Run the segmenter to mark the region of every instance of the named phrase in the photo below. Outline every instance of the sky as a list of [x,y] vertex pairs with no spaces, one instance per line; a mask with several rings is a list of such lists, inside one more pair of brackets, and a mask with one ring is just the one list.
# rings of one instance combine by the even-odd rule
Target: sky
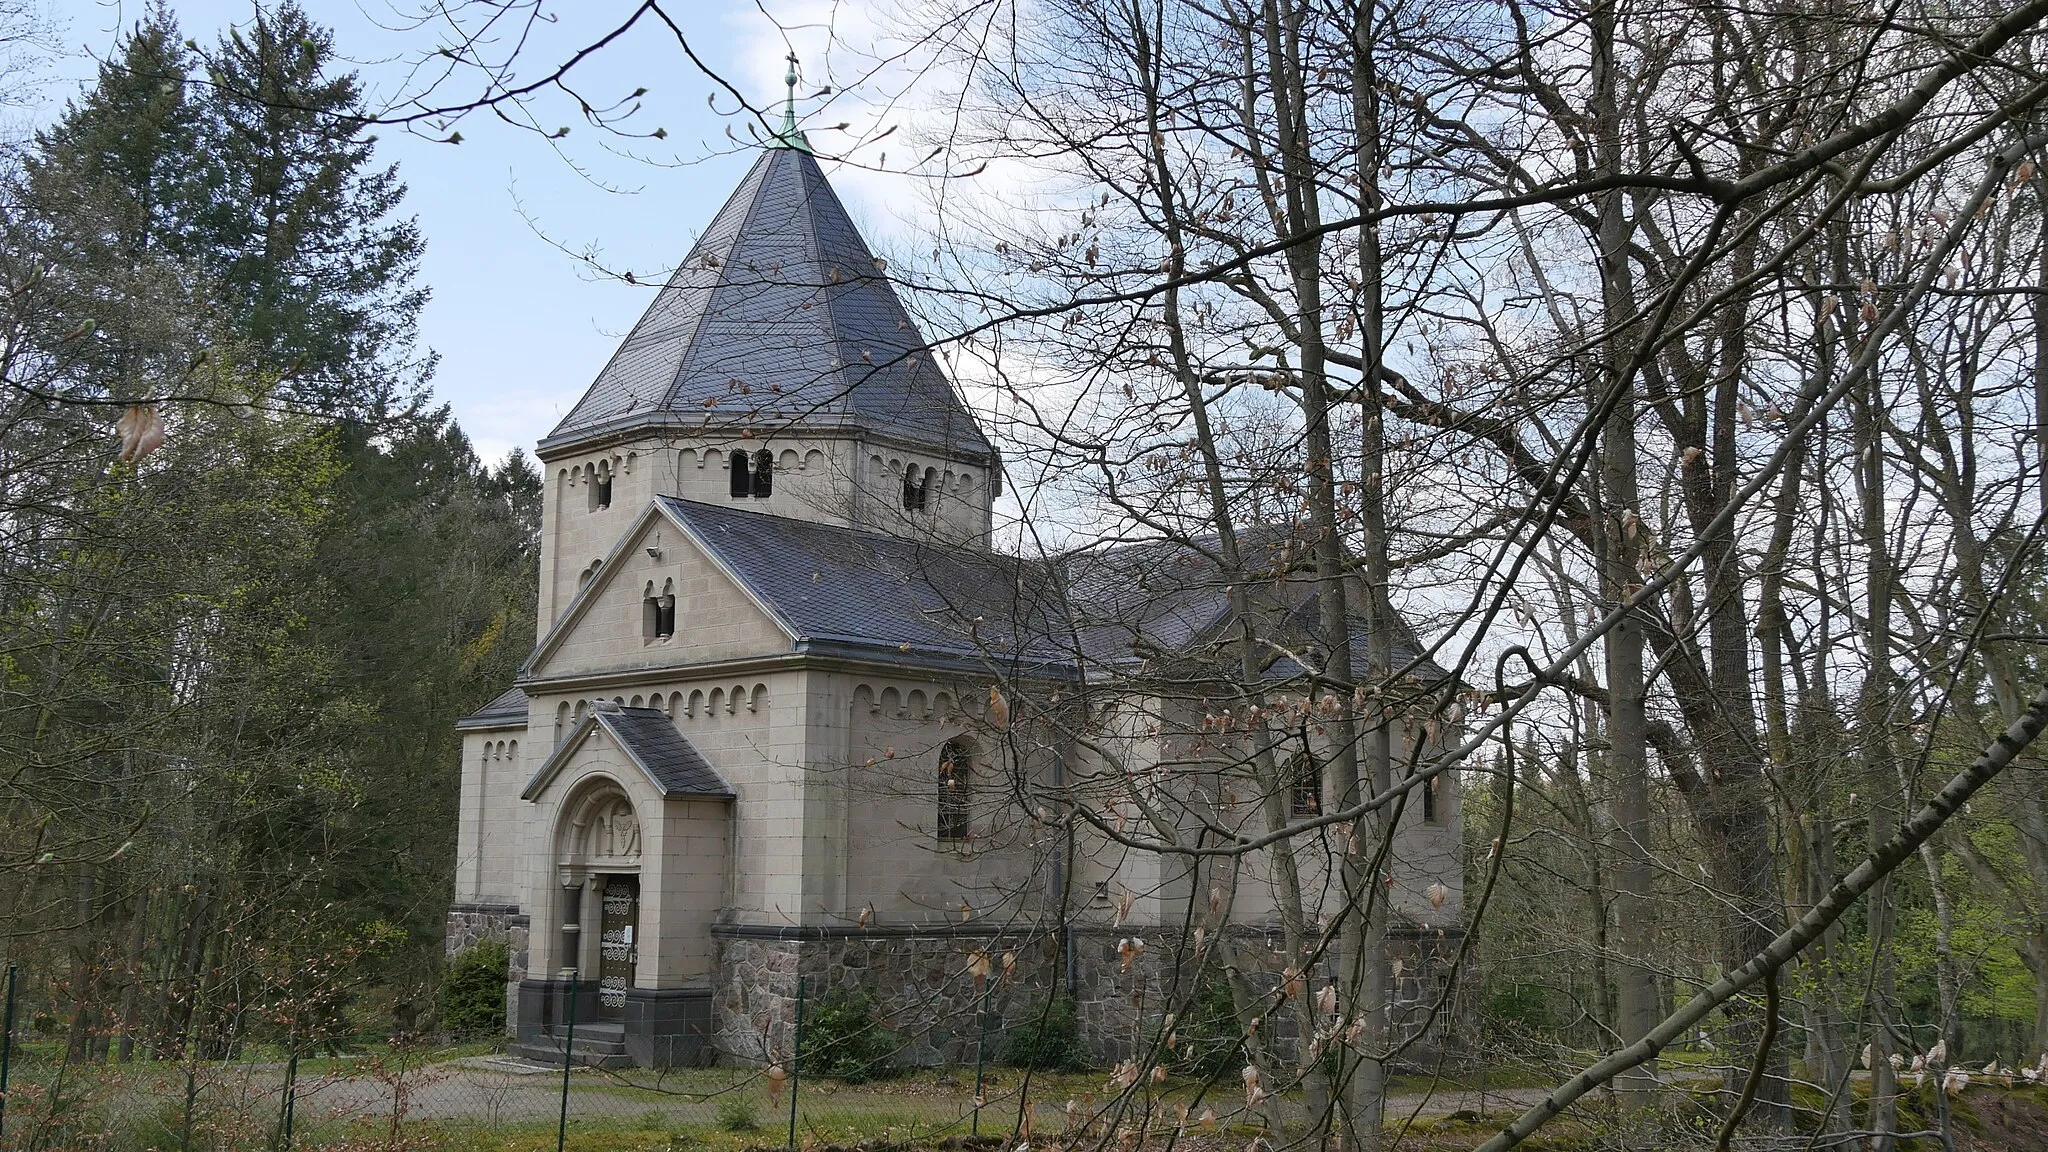
[[[567,412],[651,299],[652,293],[746,172],[754,150],[725,138],[728,129],[744,134],[746,119],[722,116],[706,103],[717,85],[692,65],[666,26],[637,26],[570,75],[583,96],[594,103],[618,101],[640,86],[648,90],[628,124],[642,133],[664,128],[666,140],[631,142],[588,126],[561,94],[536,101],[542,128],[572,128],[558,141],[476,112],[446,131],[387,128],[379,133],[378,157],[397,164],[427,244],[419,278],[433,293],[422,318],[422,341],[441,357],[433,382],[485,459],[499,460],[516,445],[529,450]],[[681,0],[668,6],[691,50],[759,105],[781,104],[786,52],[802,53],[808,94],[832,69],[818,1]],[[333,29],[336,51],[356,67],[374,104],[381,106],[421,87],[418,61],[430,57],[444,32],[407,19],[419,0],[301,0],[308,14]],[[46,65],[45,99],[26,113],[31,120],[54,118],[145,9],[140,0],[43,0],[58,49]],[[555,21],[534,28],[516,66],[520,79],[539,79],[579,48],[625,21],[635,4],[619,0],[544,0]],[[835,185],[878,249],[912,226],[886,179],[846,170],[833,175]],[[250,0],[169,0],[185,35],[208,45],[229,25],[251,21]],[[476,94],[478,78],[453,79],[440,93],[451,99]],[[835,4],[829,9],[843,31],[859,6]],[[837,109],[811,109],[808,124],[843,118]],[[612,273],[630,269],[642,286],[628,285]],[[461,132],[460,145],[437,141],[449,131]],[[735,100],[722,92],[717,107],[732,112]]]

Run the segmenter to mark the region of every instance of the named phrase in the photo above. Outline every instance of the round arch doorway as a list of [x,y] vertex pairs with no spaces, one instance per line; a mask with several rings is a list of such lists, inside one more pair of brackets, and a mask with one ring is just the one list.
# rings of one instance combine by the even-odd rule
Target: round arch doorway
[[562,955],[585,974],[596,973],[596,1018],[603,1022],[623,1021],[629,990],[634,986],[641,942],[640,905],[641,825],[630,799],[614,780],[600,778],[589,782],[567,807],[567,816],[558,832],[557,859],[569,905],[564,909]]

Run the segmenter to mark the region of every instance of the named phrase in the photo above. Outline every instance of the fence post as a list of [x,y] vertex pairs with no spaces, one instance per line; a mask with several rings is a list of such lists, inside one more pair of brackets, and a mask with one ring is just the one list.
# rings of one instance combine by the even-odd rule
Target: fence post
[[975,1069],[975,1080],[971,1126],[971,1135],[978,1135],[980,1113],[983,1107],[984,1087],[985,1049],[988,1021],[988,1004],[993,981],[984,980],[977,1021],[977,1039]]
[[566,1124],[570,1087],[570,1076],[573,1066],[573,1049],[578,991],[580,974],[572,968],[568,988],[567,1026],[564,1045],[564,1068],[559,1116],[557,1152],[563,1152],[566,1141]]
[[292,1144],[296,1078],[299,1055],[295,1039],[292,1039],[284,1084],[278,1135],[276,1146],[288,1152]]
[[12,1029],[15,1015],[18,966],[11,963],[7,967],[4,1018],[4,1023],[0,1023],[0,1134],[4,1134],[4,1126],[11,1059]]
[[182,1123],[181,1152],[190,1152],[194,1111],[198,1087],[196,1081],[196,1062],[197,1058],[192,1041],[187,1039],[187,1048],[186,1087]]
[[796,1148],[797,1108],[800,1080],[800,1061],[804,1016],[806,980],[800,975],[797,983],[790,1063],[788,1070],[790,1090],[790,1108],[788,1124],[787,1147],[793,1152]]

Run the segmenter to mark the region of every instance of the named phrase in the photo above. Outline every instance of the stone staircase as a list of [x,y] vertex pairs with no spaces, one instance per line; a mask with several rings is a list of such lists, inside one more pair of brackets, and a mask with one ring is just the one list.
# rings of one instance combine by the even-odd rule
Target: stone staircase
[[[623,1024],[602,1022],[576,1025],[569,1058],[574,1064],[603,1068],[632,1067],[632,1061],[626,1050]],[[560,1066],[563,1062],[562,1035],[544,1036],[540,1043],[516,1045],[512,1049],[512,1054],[532,1061]]]

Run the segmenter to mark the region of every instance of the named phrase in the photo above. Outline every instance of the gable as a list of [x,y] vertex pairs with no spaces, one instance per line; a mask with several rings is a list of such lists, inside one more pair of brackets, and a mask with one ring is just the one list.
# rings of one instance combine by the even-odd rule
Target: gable
[[573,762],[603,768],[620,777],[636,775],[654,786],[662,797],[732,798],[734,791],[665,714],[653,709],[611,706],[602,703],[582,717],[522,790],[521,799],[534,800],[544,793],[552,781]]
[[[659,509],[651,507],[624,534],[589,585],[579,592],[527,663],[523,676],[552,677],[647,669],[789,652],[792,638],[727,572]],[[668,638],[658,637],[647,609],[647,599],[674,596],[674,632]]]

